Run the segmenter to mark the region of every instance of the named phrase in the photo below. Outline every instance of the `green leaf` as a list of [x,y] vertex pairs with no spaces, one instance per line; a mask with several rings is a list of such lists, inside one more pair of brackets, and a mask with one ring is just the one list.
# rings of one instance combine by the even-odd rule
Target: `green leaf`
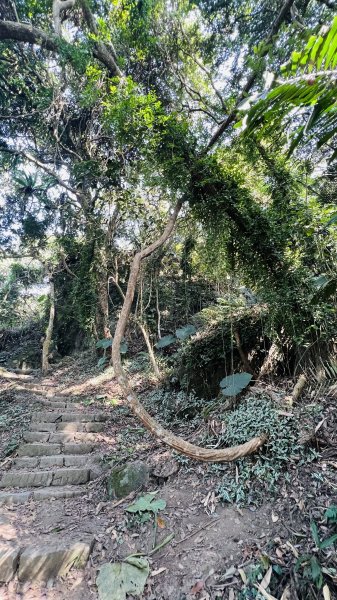
[[337,213],[328,221],[327,225],[329,225],[337,223]]
[[320,542],[320,549],[324,549],[334,545],[337,540],[337,534],[335,534]]
[[128,506],[126,509],[127,512],[136,513],[141,513],[146,511],[156,513],[160,510],[163,510],[166,506],[166,501],[162,499],[155,500],[155,496],[157,492],[153,492],[145,495],[141,497],[134,503]]
[[108,339],[104,338],[105,339],[101,339],[96,342],[96,348],[101,348],[106,349],[111,346],[112,346],[112,339]]
[[128,351],[128,343],[126,341],[122,341],[120,345],[120,353],[122,354],[126,354]]
[[108,361],[108,358],[105,356],[104,356],[100,358],[97,363],[97,367],[101,369],[105,366]]
[[142,594],[149,574],[149,564],[147,560],[143,558],[133,557],[129,557],[121,563],[105,563],[99,569],[99,574],[96,580],[96,584],[98,589],[98,595],[100,600],[125,600],[128,594],[136,595],[138,596]]
[[222,394],[225,396],[235,396],[238,394],[248,385],[252,378],[252,375],[248,373],[239,373],[228,376],[221,380],[220,385]]
[[157,349],[161,349],[173,344],[174,343],[177,341],[174,335],[170,334],[161,338],[155,345],[155,346]]
[[320,542],[317,525],[316,524],[315,522],[311,522],[310,526],[312,534],[313,539],[317,547],[320,548]]
[[322,571],[321,567],[316,557],[312,556],[310,560],[311,575],[313,580],[319,588],[321,587],[323,582]]
[[181,340],[185,340],[196,333],[196,328],[194,325],[188,324],[187,325],[179,329],[177,329],[175,333],[177,338]]
[[337,506],[331,505],[325,512],[324,517],[327,521],[331,520],[333,521],[337,521]]

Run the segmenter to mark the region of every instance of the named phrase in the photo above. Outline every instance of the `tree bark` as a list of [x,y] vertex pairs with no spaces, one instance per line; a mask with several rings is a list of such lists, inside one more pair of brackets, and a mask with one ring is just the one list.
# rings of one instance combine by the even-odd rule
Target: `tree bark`
[[[10,40],[35,44],[50,51],[60,54],[61,42],[64,46],[66,42],[60,37],[54,34],[47,34],[42,30],[31,25],[14,21],[0,20],[0,40]],[[112,76],[122,76],[121,72],[109,50],[102,42],[97,41],[93,49],[93,54],[108,70]],[[71,54],[69,54],[69,59],[71,62]]]
[[[161,374],[155,357],[149,336],[146,327],[135,317],[135,321],[141,332],[143,336],[146,345],[151,363],[155,374],[158,379],[160,378]],[[117,280],[117,274],[115,278],[111,276],[108,278],[112,280],[121,296],[124,302],[125,300],[125,295]]]
[[142,260],[150,255],[167,241],[173,230],[182,205],[182,201],[178,201],[162,235],[154,242],[144,249],[135,254],[132,262],[128,284],[123,305],[117,325],[112,346],[112,362],[117,379],[125,395],[127,404],[133,412],[141,421],[145,427],[159,439],[170,447],[191,458],[208,462],[225,462],[232,461],[252,453],[259,449],[266,440],[266,436],[256,437],[244,444],[224,449],[208,449],[199,447],[180,438],[164,428],[154,420],[141,404],[130,384],[122,366],[120,351],[120,346],[129,317],[136,288],[138,276]]
[[43,343],[42,354],[42,373],[46,375],[50,368],[49,361],[49,355],[51,342],[53,331],[55,315],[55,294],[54,283],[51,278],[50,285],[50,305],[49,320],[45,335],[45,339]]

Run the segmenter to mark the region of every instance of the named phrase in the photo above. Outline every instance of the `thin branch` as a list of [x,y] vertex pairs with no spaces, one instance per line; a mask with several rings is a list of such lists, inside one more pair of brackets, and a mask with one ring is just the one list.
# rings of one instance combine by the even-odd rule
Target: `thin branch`
[[313,80],[317,77],[328,77],[333,78],[337,77],[337,70],[336,69],[332,70],[322,70],[310,73],[311,74],[303,74],[292,78],[286,79],[276,79],[276,83],[281,85],[284,84],[291,84],[303,81],[311,82]]

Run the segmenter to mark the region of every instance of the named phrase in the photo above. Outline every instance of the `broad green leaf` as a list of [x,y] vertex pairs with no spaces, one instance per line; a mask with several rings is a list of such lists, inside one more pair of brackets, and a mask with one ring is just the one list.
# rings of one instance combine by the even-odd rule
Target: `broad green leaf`
[[135,513],[150,512],[156,513],[160,510],[163,510],[166,506],[166,501],[162,499],[155,500],[155,496],[156,492],[154,493],[150,493],[145,495],[141,497],[134,503],[128,506],[126,509],[127,512]]
[[149,573],[149,564],[147,560],[143,558],[133,557],[129,557],[121,563],[106,563],[101,566],[99,570],[99,574],[96,580],[96,584],[98,589],[98,595],[100,600],[125,600],[128,594],[139,596],[143,593],[144,589]]
[[194,325],[188,324],[187,325],[179,329],[177,329],[175,333],[177,338],[181,340],[185,340],[196,333],[196,329]]
[[177,341],[174,335],[170,334],[161,338],[155,345],[155,346],[157,349],[161,349],[173,344],[174,343]]
[[101,339],[96,342],[96,348],[101,348],[106,349],[111,346],[112,346],[112,339],[108,339],[104,338],[105,339]]
[[248,373],[239,373],[228,376],[221,380],[220,385],[222,394],[225,396],[235,396],[238,394],[248,385],[252,378],[252,375]]

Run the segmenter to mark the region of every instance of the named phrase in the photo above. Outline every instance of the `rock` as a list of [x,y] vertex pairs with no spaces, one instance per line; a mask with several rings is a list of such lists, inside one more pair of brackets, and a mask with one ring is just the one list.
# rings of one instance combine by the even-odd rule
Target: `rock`
[[32,494],[32,492],[6,492],[4,493],[0,493],[0,506],[6,505],[10,506],[18,504],[22,504],[26,502],[31,498]]
[[16,571],[20,552],[20,548],[15,548],[1,544],[0,549],[0,582],[5,583],[9,582],[14,576]]
[[54,423],[33,422],[31,422],[29,427],[30,431],[39,432],[55,432],[56,428],[56,424]]
[[57,424],[57,430],[58,432],[62,431],[67,433],[72,432],[85,432],[85,423],[77,422],[61,422]]
[[14,467],[15,467],[19,469],[28,469],[35,468],[38,466],[39,462],[39,458],[31,457],[25,457],[21,458],[15,458],[13,462]]
[[140,462],[136,462],[125,466],[113,469],[107,477],[106,487],[107,485],[107,494],[109,499],[125,497],[133,491],[146,487],[149,479],[149,467],[144,463]]
[[92,452],[93,448],[93,444],[83,443],[65,443],[64,446],[64,453],[69,455],[72,454],[72,455],[79,454],[86,454]]
[[64,459],[63,455],[57,455],[53,456],[44,456],[40,458],[39,465],[42,468],[50,468],[55,466],[59,467],[63,467],[64,465]]
[[50,434],[49,432],[29,431],[28,431],[23,434],[23,438],[25,442],[29,443],[38,442],[47,442],[49,438]]
[[23,444],[19,447],[18,452],[18,456],[28,456],[32,457],[37,456],[49,456],[61,453],[61,444],[41,443],[26,443],[28,444]]
[[68,468],[66,469],[60,469],[54,472],[54,476],[52,482],[52,486],[56,486],[75,485],[83,484],[88,482],[90,478],[90,473],[89,469],[77,469]]
[[178,472],[180,468],[179,464],[172,458],[158,463],[154,468],[151,474],[157,477],[163,479],[167,479]]
[[83,489],[73,486],[68,487],[64,487],[60,486],[61,487],[56,487],[42,488],[38,489],[33,492],[33,499],[37,501],[53,500],[56,499],[70,498],[82,495],[84,493]]
[[68,546],[61,544],[53,546],[47,545],[36,547],[27,547],[23,552],[20,557],[18,573],[18,579],[21,581],[42,581],[46,582],[56,577],[60,576],[64,577],[74,565],[77,568],[83,568],[87,561],[93,545],[93,541],[88,543],[80,542]]
[[49,471],[25,472],[16,471],[12,472],[8,472],[3,475],[0,484],[0,488],[11,487],[22,487],[20,488],[47,486],[51,485],[53,478],[53,473]]
[[32,419],[33,422],[42,422],[46,423],[47,422],[51,423],[55,423],[62,418],[62,413],[50,412],[44,411],[46,412],[37,412],[33,414]]

